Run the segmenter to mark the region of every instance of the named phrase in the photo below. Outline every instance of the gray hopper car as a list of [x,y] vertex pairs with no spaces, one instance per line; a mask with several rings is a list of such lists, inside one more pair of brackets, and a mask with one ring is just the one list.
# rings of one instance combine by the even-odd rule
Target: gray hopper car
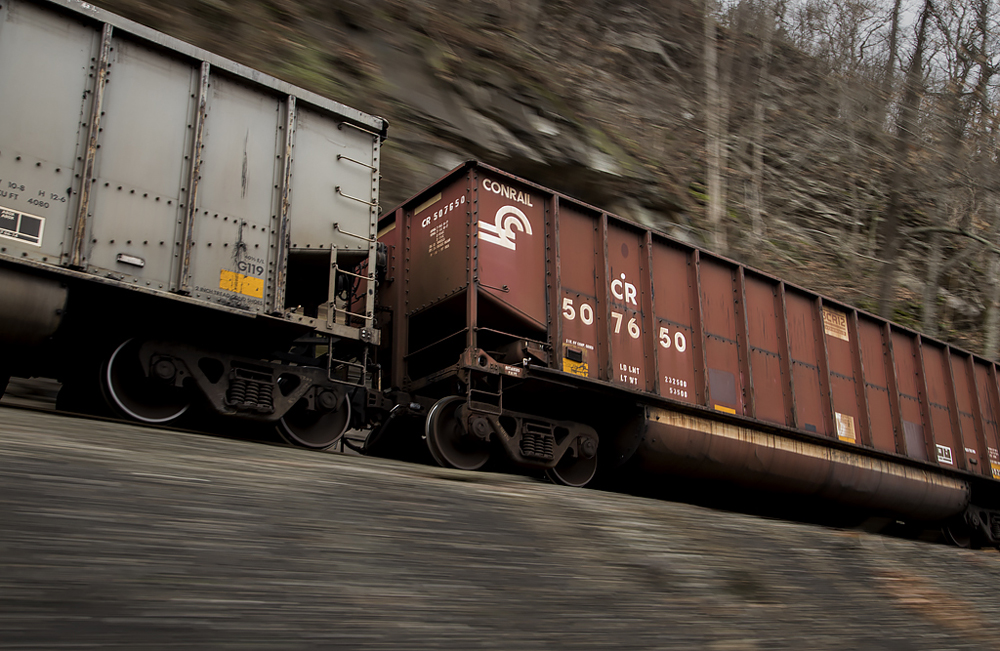
[[95,386],[118,412],[151,424],[173,421],[197,404],[227,415],[277,423],[288,440],[315,449],[334,444],[351,422],[351,401],[362,399],[370,381],[368,349],[380,340],[374,322],[380,147],[387,128],[385,121],[303,90],[76,0],[5,0],[0,7],[0,341],[5,346],[0,377],[43,375],[61,379],[63,406],[88,406]]

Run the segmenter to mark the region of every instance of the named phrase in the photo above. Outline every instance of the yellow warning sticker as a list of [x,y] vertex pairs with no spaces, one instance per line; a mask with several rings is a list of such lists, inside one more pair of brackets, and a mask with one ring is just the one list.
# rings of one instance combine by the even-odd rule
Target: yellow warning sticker
[[994,478],[1000,479],[1000,463],[995,462],[991,462],[991,465]]
[[736,414],[736,409],[732,408],[721,405],[714,405],[714,409],[718,411],[734,415]]
[[585,361],[577,362],[564,357],[563,360],[563,371],[569,373],[583,377],[589,377],[589,364]]
[[234,292],[257,298],[263,298],[263,291],[264,283],[263,279],[245,275],[223,269],[220,272],[220,281],[219,285],[220,289]]
[[823,306],[822,314],[824,325],[824,329],[826,334],[846,341],[850,340],[846,314]]
[[835,412],[836,427],[839,440],[855,443],[856,441],[854,418],[850,415]]

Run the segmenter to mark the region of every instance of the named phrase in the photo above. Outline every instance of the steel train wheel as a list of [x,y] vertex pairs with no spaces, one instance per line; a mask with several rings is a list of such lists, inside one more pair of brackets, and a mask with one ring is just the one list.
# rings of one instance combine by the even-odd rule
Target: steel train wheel
[[574,455],[567,451],[556,466],[546,470],[547,477],[554,483],[572,487],[583,487],[592,480],[596,473],[598,461],[596,455],[587,458],[580,455]]
[[959,523],[952,523],[943,527],[942,531],[945,538],[950,544],[963,549],[969,549],[974,547],[974,532],[963,522]]
[[478,470],[489,460],[490,452],[488,443],[479,438],[468,433],[455,416],[456,411],[463,402],[463,398],[455,396],[448,396],[435,403],[428,414],[425,426],[425,435],[427,446],[432,456],[440,466],[466,470]]
[[277,427],[279,434],[290,445],[315,450],[325,450],[336,444],[347,430],[351,419],[351,404],[345,393],[333,410],[309,410],[306,400],[299,400],[279,421]]
[[128,417],[142,422],[154,424],[170,422],[178,418],[190,408],[190,397],[184,389],[156,381],[145,374],[137,354],[142,343],[135,339],[129,339],[118,346],[104,365],[101,376],[103,390],[110,405]]

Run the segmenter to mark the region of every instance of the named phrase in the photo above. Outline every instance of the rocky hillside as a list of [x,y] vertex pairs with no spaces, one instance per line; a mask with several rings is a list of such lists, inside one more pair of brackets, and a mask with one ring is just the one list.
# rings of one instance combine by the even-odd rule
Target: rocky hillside
[[[263,0],[255,3],[232,0],[96,0],[97,5],[391,121],[383,162],[383,207],[392,206],[464,159],[475,157],[705,247],[711,242],[705,227],[706,179],[703,5],[689,0],[661,3],[552,0]],[[844,88],[821,63],[777,38],[768,65],[770,87],[764,102],[763,238],[746,238],[751,223],[747,206],[752,163],[750,138],[762,44],[756,38],[733,30],[720,32],[720,67],[728,92],[728,197],[725,216],[729,256],[822,293],[875,311],[875,222],[856,208],[860,196],[878,210],[885,193],[873,179],[882,178],[890,146],[881,132],[843,134]],[[975,349],[984,303],[965,285],[943,289],[948,298],[943,316],[952,325],[939,335]],[[897,320],[917,325],[924,251],[911,246],[901,260]]]

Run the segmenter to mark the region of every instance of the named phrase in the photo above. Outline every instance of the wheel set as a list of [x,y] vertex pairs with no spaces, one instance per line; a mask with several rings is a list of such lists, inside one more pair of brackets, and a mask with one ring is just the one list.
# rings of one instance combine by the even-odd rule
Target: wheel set
[[[305,399],[299,400],[278,422],[278,431],[283,440],[290,445],[315,450],[329,449],[339,441],[347,430],[351,419],[350,403],[345,392],[339,398],[331,397],[326,404],[315,405],[311,409]],[[316,401],[324,404],[324,393]]]
[[443,467],[464,470],[478,470],[488,462],[499,441],[509,456],[522,465],[542,469],[552,483],[575,487],[585,486],[596,474],[598,464],[596,435],[590,436],[567,434],[559,444],[554,441],[546,446],[543,454],[535,451],[530,441],[530,433],[518,427],[516,432],[510,433],[490,419],[480,415],[467,418],[464,411],[465,399],[458,396],[447,396],[437,401],[426,414],[424,437],[428,451],[437,464]]
[[132,419],[149,424],[165,424],[176,420],[191,407],[191,396],[184,388],[170,385],[167,378],[157,377],[155,368],[149,375],[144,371],[139,355],[141,343],[135,339],[129,339],[120,344],[103,365],[101,377],[101,386],[111,407]]
[[[66,383],[60,396],[63,410],[94,413],[100,412],[101,398],[114,413],[126,418],[153,425],[164,425],[178,422],[186,414],[191,413],[199,391],[177,379],[177,364],[170,359],[154,356],[145,362],[141,353],[143,342],[137,339],[128,339],[117,346],[100,364],[98,381],[101,394],[93,390],[93,375],[78,373]],[[325,450],[336,444],[348,429],[351,419],[351,407],[348,392],[319,387],[307,397],[298,398],[276,421],[267,417],[268,410],[262,406],[263,418],[254,419],[272,422],[281,439],[292,446],[315,450]],[[244,379],[240,393],[241,402],[249,399]],[[232,398],[234,385],[241,380],[232,380],[228,394]]]
[[478,470],[489,460],[491,452],[489,442],[473,433],[457,418],[456,413],[465,400],[457,396],[448,396],[435,403],[428,413],[425,425],[425,435],[427,447],[431,455],[440,466],[466,470]]

